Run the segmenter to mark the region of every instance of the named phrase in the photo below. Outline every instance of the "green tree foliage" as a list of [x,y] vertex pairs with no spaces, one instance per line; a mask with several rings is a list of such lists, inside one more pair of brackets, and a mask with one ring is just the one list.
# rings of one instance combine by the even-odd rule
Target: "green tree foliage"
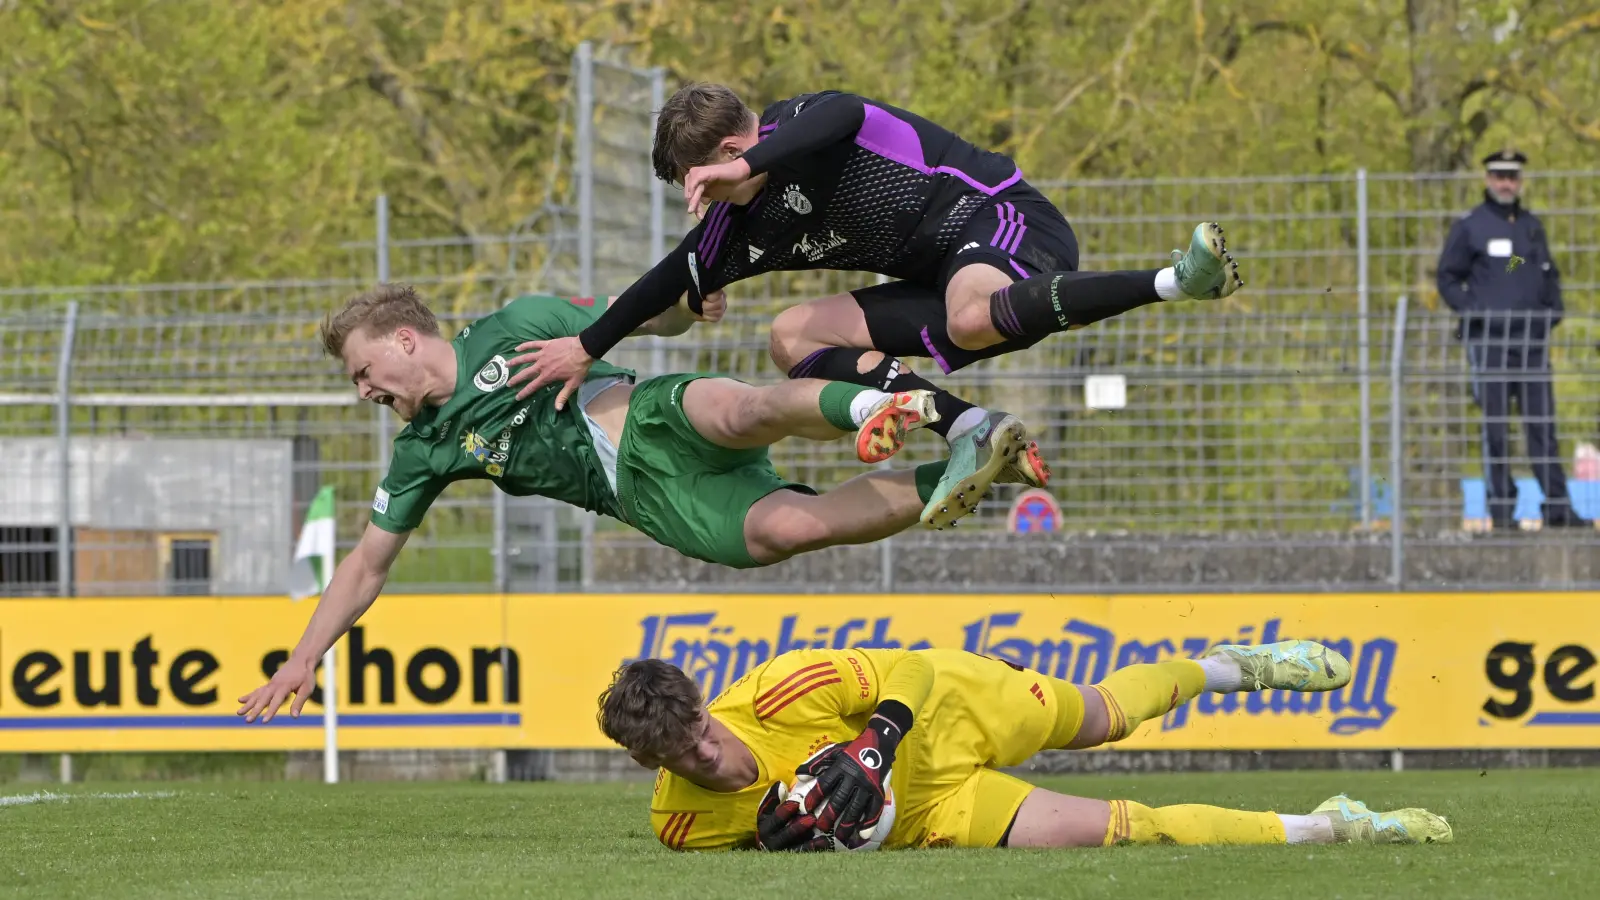
[[507,231],[544,200],[573,50],[580,40],[594,40],[604,55],[668,67],[670,84],[696,79],[730,82],[758,105],[802,91],[833,87],[870,93],[948,123],[973,139],[1015,154],[1033,179],[1347,171],[1352,168],[1429,171],[1471,166],[1482,152],[1514,140],[1544,168],[1586,166],[1600,140],[1600,13],[1579,0],[1391,0],[1154,0],[1145,4],[1024,0],[427,0],[237,0],[192,4],[113,0],[5,0],[0,6],[0,279],[4,285],[340,275],[340,242],[369,237],[371,199],[387,191],[402,235],[475,235]]

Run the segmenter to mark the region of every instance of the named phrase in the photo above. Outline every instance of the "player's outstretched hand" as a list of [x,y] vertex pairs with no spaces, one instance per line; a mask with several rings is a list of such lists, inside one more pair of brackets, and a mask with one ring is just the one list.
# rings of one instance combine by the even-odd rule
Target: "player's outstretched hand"
[[291,716],[298,717],[315,687],[314,663],[303,663],[291,658],[276,671],[267,684],[238,699],[242,705],[236,714],[244,716],[247,723],[253,723],[260,715],[263,724],[271,722],[278,711],[293,693],[295,699],[290,710]]
[[577,336],[543,341],[526,341],[515,348],[523,353],[507,361],[514,372],[508,383],[512,385],[524,385],[516,395],[518,400],[524,400],[546,384],[558,383],[563,385],[555,404],[557,410],[563,409],[568,398],[578,390],[594,361],[588,354]]
[[883,746],[879,732],[870,727],[850,743],[838,748],[838,752],[813,758],[797,768],[797,775],[816,777],[819,790],[828,803],[817,818],[817,827],[847,846],[853,846],[859,834],[877,825],[886,803],[885,785],[889,782],[894,746]]
[[[811,812],[801,809],[799,801],[788,798],[786,786],[781,782],[774,782],[759,805],[757,819],[758,848],[765,851],[778,852],[818,852],[832,850],[832,844],[826,836],[815,832],[816,818]],[[812,792],[811,797],[820,797],[819,792]]]
[[700,207],[706,189],[719,184],[735,185],[743,182],[750,178],[750,165],[742,159],[735,159],[727,162],[714,165],[691,168],[685,176],[684,189],[688,212],[693,216]]

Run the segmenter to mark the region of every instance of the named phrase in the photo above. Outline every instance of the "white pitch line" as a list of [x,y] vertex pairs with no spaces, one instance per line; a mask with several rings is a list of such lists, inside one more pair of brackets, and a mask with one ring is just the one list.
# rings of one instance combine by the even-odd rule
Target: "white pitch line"
[[48,802],[69,802],[75,800],[93,799],[99,800],[150,799],[163,799],[176,796],[175,792],[166,791],[154,792],[144,792],[136,791],[116,793],[103,792],[86,794],[68,794],[42,791],[31,794],[0,796],[0,807],[20,806]]

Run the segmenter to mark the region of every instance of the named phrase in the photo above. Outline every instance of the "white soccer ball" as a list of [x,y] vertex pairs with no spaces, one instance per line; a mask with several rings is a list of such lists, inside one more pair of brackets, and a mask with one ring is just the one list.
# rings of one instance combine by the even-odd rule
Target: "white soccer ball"
[[[858,836],[866,841],[861,846],[849,847],[833,836],[818,829],[814,830],[814,835],[826,835],[835,851],[875,851],[879,849],[893,828],[896,816],[896,808],[892,788],[885,786],[886,802],[879,821],[871,830],[862,833]],[[820,789],[816,780],[807,776],[798,776],[793,788],[787,795],[787,799],[799,801],[802,808],[806,807],[805,799],[812,791]],[[816,811],[819,817],[825,808],[828,802],[824,799]]]

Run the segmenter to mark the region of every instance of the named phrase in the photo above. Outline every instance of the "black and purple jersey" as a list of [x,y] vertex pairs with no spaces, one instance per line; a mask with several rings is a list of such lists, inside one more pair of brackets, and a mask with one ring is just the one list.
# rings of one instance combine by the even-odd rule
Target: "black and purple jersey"
[[[580,336],[589,355],[597,359],[650,318],[670,308],[686,291],[694,308],[710,292],[766,272],[817,269],[872,272],[897,279],[934,284],[963,231],[979,210],[994,204],[998,194],[1033,193],[1010,156],[981,149],[948,130],[907,111],[852,94],[831,91],[798,96],[769,106],[759,120],[760,141],[743,156],[753,173],[769,176],[761,192],[746,206],[716,202],[676,248],[611,304],[605,315]],[[994,236],[997,244],[1021,242],[1021,222]]]

